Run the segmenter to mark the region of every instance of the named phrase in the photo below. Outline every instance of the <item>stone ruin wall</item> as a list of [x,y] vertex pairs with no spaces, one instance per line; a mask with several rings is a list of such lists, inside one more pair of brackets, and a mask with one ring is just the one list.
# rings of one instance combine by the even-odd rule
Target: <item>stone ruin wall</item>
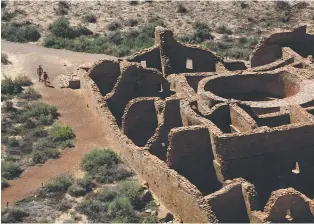
[[[81,68],[78,73],[88,102],[96,109],[97,116],[101,117],[104,125],[107,129],[107,138],[114,150],[121,153],[142,179],[148,182],[149,188],[170,211],[177,215],[185,222],[314,222],[314,194],[313,190],[314,182],[314,65],[308,57],[308,52],[304,53],[304,47],[298,46],[299,40],[289,43],[296,38],[304,38],[313,44],[311,35],[304,33],[304,27],[292,30],[292,37],[282,45],[282,33],[270,35],[271,41],[263,40],[253,54],[249,69],[242,61],[224,61],[213,53],[197,47],[176,42],[171,31],[157,26],[155,33],[155,46],[120,61],[100,61],[90,68]],[[275,50],[270,50],[269,43],[276,44]],[[269,54],[277,56],[266,59]]]

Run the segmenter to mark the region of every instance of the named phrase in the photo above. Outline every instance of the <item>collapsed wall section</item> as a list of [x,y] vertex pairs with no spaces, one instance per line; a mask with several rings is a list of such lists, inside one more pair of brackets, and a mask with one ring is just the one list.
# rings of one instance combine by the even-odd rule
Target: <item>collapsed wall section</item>
[[102,60],[95,64],[90,70],[89,74],[90,78],[94,81],[98,88],[100,92],[103,96],[110,92],[113,88],[120,74],[120,69],[119,62],[110,60]]
[[199,47],[188,46],[178,43],[173,37],[173,32],[162,27],[156,27],[155,32],[155,44],[160,46],[160,50],[162,66],[162,70],[165,75],[168,75],[173,73],[196,72],[212,72],[216,70],[216,63],[218,59],[212,52],[198,48]]
[[306,34],[306,26],[302,26],[295,29],[290,32],[290,31],[271,34],[269,37],[263,39],[256,48],[253,53],[251,57],[251,66],[254,67],[263,65],[274,62],[276,60],[282,58],[282,47],[289,47],[300,55],[305,58],[309,56],[314,54],[314,35]]

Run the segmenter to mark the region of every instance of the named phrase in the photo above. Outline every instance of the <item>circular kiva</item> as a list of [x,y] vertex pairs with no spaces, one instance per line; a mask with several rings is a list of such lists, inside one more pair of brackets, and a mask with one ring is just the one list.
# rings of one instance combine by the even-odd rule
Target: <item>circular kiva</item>
[[301,105],[310,102],[314,100],[314,84],[308,80],[302,80],[299,76],[286,71],[277,71],[277,72],[245,74],[223,75],[212,76],[201,80],[198,86],[198,91],[203,101],[204,100],[208,100],[208,105],[211,106],[220,102],[231,103],[237,103],[250,106],[252,108],[258,108],[267,110],[274,108],[279,108],[297,104]]

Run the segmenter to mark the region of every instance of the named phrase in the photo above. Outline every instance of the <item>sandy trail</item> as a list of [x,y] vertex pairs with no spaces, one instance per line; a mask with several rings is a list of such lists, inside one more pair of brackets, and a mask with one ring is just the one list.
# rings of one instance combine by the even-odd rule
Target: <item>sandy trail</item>
[[22,75],[27,75],[35,83],[34,87],[41,93],[44,101],[49,104],[56,105],[60,114],[59,121],[60,123],[71,126],[76,134],[75,147],[64,151],[62,155],[59,159],[51,160],[41,166],[37,166],[31,167],[24,171],[20,177],[14,180],[10,181],[10,187],[2,190],[1,204],[3,208],[8,201],[10,206],[17,200],[21,199],[35,191],[44,183],[55,177],[65,174],[75,174],[79,169],[80,161],[84,154],[92,150],[97,147],[107,147],[108,144],[99,118],[95,116],[89,107],[86,107],[86,102],[81,90],[77,90],[54,88],[45,87],[43,83],[38,83],[36,72],[36,68],[40,63],[48,75],[53,84],[56,76],[67,72],[76,71],[77,66],[86,62],[107,58],[114,58],[109,56],[93,54],[85,54],[62,50],[49,49],[29,44],[19,44],[2,41],[2,51],[7,53],[13,64],[2,67],[2,74],[13,75],[11,76]]

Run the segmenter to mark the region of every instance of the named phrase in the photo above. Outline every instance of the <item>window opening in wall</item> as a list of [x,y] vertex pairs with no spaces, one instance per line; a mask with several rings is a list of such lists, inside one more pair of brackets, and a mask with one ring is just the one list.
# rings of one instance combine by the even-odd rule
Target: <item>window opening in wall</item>
[[286,220],[291,221],[293,220],[293,217],[291,215],[291,211],[292,210],[288,209],[286,211],[286,217],[285,215]]
[[300,173],[299,163],[297,162],[296,161],[295,167],[296,168],[292,170],[293,173],[298,174]]
[[141,61],[141,63],[142,67],[146,68],[147,66],[146,61]]
[[186,68],[189,69],[193,69],[193,63],[192,59],[188,58],[186,60]]

